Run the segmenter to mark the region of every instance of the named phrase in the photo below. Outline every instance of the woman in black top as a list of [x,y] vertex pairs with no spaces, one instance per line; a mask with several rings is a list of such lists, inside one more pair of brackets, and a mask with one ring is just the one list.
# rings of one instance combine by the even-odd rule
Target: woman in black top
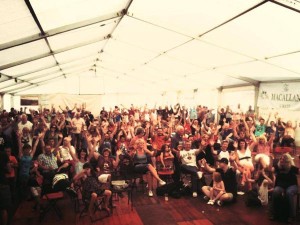
[[289,153],[285,153],[287,154],[282,155],[278,163],[274,165],[274,170],[276,177],[275,186],[272,197],[271,214],[272,212],[270,220],[275,218],[274,215],[278,216],[283,207],[281,203],[285,201],[287,202],[289,207],[288,211],[289,215],[289,221],[294,220],[296,215],[296,207],[293,200],[294,195],[298,192],[297,174],[299,174],[299,168],[295,167],[293,160]]

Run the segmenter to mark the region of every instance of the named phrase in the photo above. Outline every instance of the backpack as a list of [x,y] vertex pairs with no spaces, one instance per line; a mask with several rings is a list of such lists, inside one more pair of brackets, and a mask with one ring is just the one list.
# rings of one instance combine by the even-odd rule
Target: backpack
[[156,192],[157,196],[164,196],[166,194],[170,195],[172,197],[176,198],[180,198],[181,196],[180,189],[182,188],[183,184],[184,183],[180,181],[178,182],[174,182],[158,187],[157,186]]
[[257,190],[251,190],[245,193],[245,203],[247,207],[261,207],[262,205],[260,200],[259,197]]

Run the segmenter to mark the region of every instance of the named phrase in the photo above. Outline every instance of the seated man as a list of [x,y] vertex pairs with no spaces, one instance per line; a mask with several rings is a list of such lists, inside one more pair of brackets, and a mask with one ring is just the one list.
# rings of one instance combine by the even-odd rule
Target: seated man
[[58,168],[58,172],[62,169],[70,169],[71,164],[72,165],[74,171],[74,161],[78,161],[78,159],[76,155],[76,151],[74,147],[74,146],[71,145],[71,138],[69,137],[65,137],[63,141],[63,145],[58,147],[58,158],[60,166],[59,170]]
[[189,140],[187,140],[184,145],[184,150],[182,150],[179,152],[178,152],[180,160],[181,160],[181,165],[180,167],[182,172],[186,173],[191,174],[192,183],[192,187],[193,197],[197,197],[197,189],[198,183],[197,179],[201,178],[201,173],[198,168],[197,166],[196,157],[199,152],[201,147],[198,149],[191,149],[191,141]]
[[[202,164],[203,162],[205,168],[212,173],[214,172],[218,172],[220,173],[225,186],[225,191],[227,192],[223,194],[217,202],[217,203],[220,207],[224,202],[233,202],[236,200],[237,194],[237,189],[236,172],[237,166],[234,158],[233,155],[230,159],[232,167],[229,167],[228,164],[229,162],[227,158],[221,158],[219,161],[219,168],[215,169],[216,168],[211,167],[206,163],[205,159],[202,160]],[[209,201],[211,186],[204,186],[203,185],[202,190],[205,195],[204,198]]]

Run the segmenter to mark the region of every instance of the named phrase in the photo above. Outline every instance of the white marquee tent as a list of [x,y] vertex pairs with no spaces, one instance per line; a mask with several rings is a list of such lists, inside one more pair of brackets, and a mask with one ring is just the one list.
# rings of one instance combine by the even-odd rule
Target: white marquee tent
[[[99,105],[123,102],[157,102],[167,104],[182,100],[191,105],[198,98],[205,104],[219,105],[218,93],[229,88],[236,88],[244,93],[241,99],[239,94],[235,101],[244,103],[245,107],[254,102],[261,85],[276,82],[280,83],[289,82],[296,84],[300,81],[300,31],[300,4],[299,0],[157,0],[4,0],[0,0],[0,93],[5,94],[2,100],[12,101],[7,106],[15,106],[19,100],[16,96],[48,95],[40,101],[56,103],[64,96],[63,102],[67,102],[68,94],[80,96],[102,96]],[[226,95],[226,90],[223,94],[222,104],[233,101],[232,91]],[[64,94],[57,97],[57,93]]]

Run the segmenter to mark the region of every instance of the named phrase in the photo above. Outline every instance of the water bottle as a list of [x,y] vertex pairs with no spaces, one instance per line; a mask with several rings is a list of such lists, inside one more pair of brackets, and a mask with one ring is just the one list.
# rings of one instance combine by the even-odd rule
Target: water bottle
[[167,193],[163,196],[165,197],[165,201],[168,201],[168,193]]

